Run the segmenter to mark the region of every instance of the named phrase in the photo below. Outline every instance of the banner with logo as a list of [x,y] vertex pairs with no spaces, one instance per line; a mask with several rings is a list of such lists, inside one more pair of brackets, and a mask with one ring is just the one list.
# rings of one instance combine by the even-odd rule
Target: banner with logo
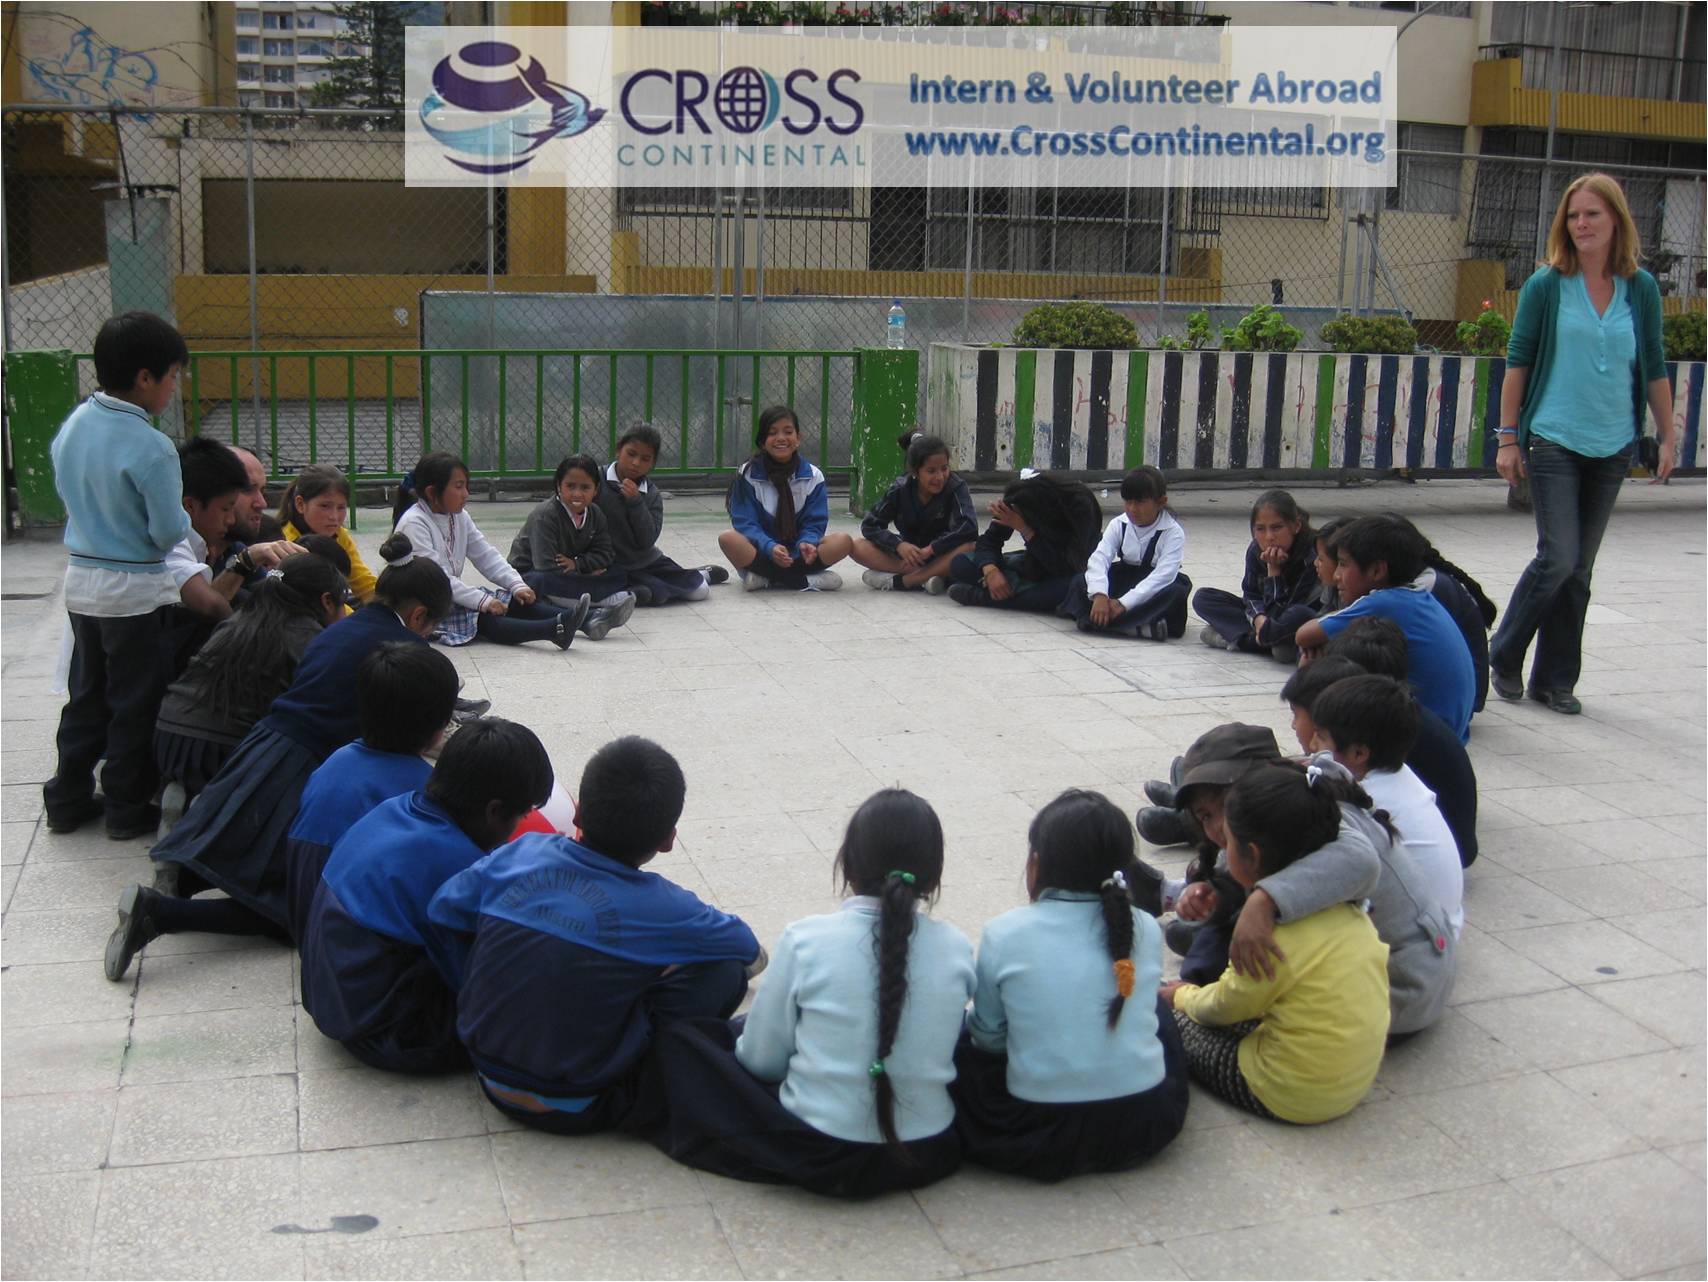
[[439,27],[409,27],[406,48],[406,180],[412,186],[504,184],[573,187],[969,187],[1384,187],[1392,185],[1394,122],[1398,91],[1394,30],[1390,26],[1065,28],[901,27]]

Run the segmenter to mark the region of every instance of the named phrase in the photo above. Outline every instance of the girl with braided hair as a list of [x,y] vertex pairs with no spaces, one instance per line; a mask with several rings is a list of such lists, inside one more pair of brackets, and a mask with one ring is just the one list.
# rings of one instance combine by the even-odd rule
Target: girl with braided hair
[[1182,1130],[1188,1103],[1186,1059],[1171,1013],[1156,998],[1162,975],[1163,940],[1155,919],[1132,903],[1127,880],[1134,863],[1134,837],[1127,817],[1101,793],[1069,789],[1044,807],[1029,826],[1026,882],[1031,904],[988,921],[981,936],[973,1011],[956,1054],[957,1127],[969,1160],[1004,1171],[1052,1181],[1087,1172],[1127,1169],[1157,1154]]
[[[1216,1094],[1260,1116],[1298,1123],[1322,1123],[1351,1111],[1366,1095],[1380,1066],[1390,1023],[1388,951],[1365,909],[1343,899],[1277,926],[1273,938],[1278,951],[1270,974],[1243,975],[1231,966],[1213,983],[1201,986],[1177,981],[1163,986],[1162,997],[1172,1006],[1192,1077]],[[1226,794],[1221,819],[1230,874],[1248,891],[1336,840],[1351,808],[1368,808],[1370,798],[1331,762],[1320,759],[1304,770],[1291,763],[1260,765],[1240,777]],[[1377,810],[1374,820],[1385,826],[1386,815]]]
[[972,947],[958,929],[921,912],[940,888],[944,844],[940,821],[928,802],[903,789],[886,789],[871,796],[852,817],[836,862],[837,876],[850,895],[838,912],[805,918],[785,928],[745,1023],[689,1018],[658,1030],[637,1106],[626,1124],[687,1165],[748,1181],[797,1185],[820,1195],[857,1198],[926,1185],[955,1171],[962,1157],[948,1085],[955,1075],[953,1053],[974,978]]

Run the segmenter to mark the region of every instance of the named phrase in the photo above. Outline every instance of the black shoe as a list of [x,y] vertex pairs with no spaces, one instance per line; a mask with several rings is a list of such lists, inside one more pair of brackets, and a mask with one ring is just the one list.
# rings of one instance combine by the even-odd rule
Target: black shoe
[[951,600],[962,606],[969,606],[980,604],[986,595],[983,589],[977,585],[964,583],[952,583],[948,589],[948,595]]
[[457,720],[472,720],[485,715],[491,709],[491,701],[487,699],[469,699],[457,698],[454,703],[453,714]]
[[1201,922],[1191,922],[1176,918],[1164,927],[1164,938],[1166,946],[1177,955],[1184,957],[1189,951],[1202,924]]
[[654,600],[652,589],[643,585],[636,585],[629,590],[634,597],[636,604],[640,606],[649,606]]
[[1533,690],[1528,693],[1530,698],[1543,704],[1553,711],[1566,715],[1579,715],[1582,711],[1582,705],[1572,692],[1557,690]]
[[631,593],[623,592],[615,604],[591,607],[580,628],[591,640],[603,640],[611,630],[626,624],[632,615],[636,606],[636,597]]
[[718,565],[708,565],[700,568],[707,578],[709,584],[716,585],[728,582],[730,577],[729,572],[725,567]]
[[1139,635],[1155,641],[1166,641],[1170,639],[1170,633],[1166,619],[1157,619],[1139,628]]
[[153,926],[149,911],[155,896],[154,892],[140,885],[133,885],[123,892],[118,907],[119,920],[106,945],[104,956],[104,973],[110,981],[121,982],[136,953],[160,933]]
[[1129,894],[1134,905],[1154,917],[1162,915],[1162,889],[1165,875],[1160,870],[1140,859],[1135,859],[1127,872]]
[[1143,786],[1143,790],[1148,799],[1157,806],[1170,809],[1177,808],[1177,790],[1174,784],[1159,780],[1149,780]]
[[46,815],[46,826],[51,833],[62,834],[74,832],[86,823],[102,818],[105,813],[104,803],[98,798],[91,797],[72,804],[57,812],[48,811]]
[[1169,780],[1178,791],[1182,784],[1184,776],[1184,759],[1182,755],[1176,755],[1171,762],[1169,774]]
[[161,822],[161,811],[157,805],[149,805],[129,819],[115,820],[110,814],[107,819],[106,832],[109,838],[118,841],[124,841],[147,835],[157,835]]
[[1140,836],[1155,846],[1167,846],[1189,844],[1194,840],[1194,834],[1181,810],[1156,806],[1147,806],[1140,809],[1136,817],[1136,826]]
[[1508,675],[1491,666],[1489,672],[1490,685],[1501,698],[1515,702],[1522,701],[1525,695],[1524,683],[1518,674]]
[[561,650],[567,650],[572,643],[577,629],[585,622],[591,609],[591,598],[589,594],[584,594],[571,606],[558,615],[552,641]]

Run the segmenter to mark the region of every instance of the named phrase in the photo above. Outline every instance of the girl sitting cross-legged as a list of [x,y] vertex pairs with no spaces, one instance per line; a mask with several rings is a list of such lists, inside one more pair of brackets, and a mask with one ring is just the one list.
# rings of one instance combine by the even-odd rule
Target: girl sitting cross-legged
[[935,596],[947,591],[949,565],[957,555],[970,551],[977,536],[977,520],[967,483],[951,470],[949,448],[940,438],[910,430],[899,439],[906,456],[907,474],[898,478],[866,515],[851,554],[854,560],[867,568],[863,578],[868,587],[881,590],[922,588]]
[[829,515],[827,487],[823,473],[799,452],[800,429],[793,409],[774,405],[761,414],[755,436],[756,453],[736,471],[725,500],[733,528],[719,536],[719,546],[750,592],[771,586],[801,590],[831,591],[841,587],[841,577],[827,568],[848,556],[854,543],[847,534],[827,534]]
[[611,629],[628,623],[637,601],[627,589],[626,574],[614,565],[615,553],[606,515],[596,502],[601,485],[599,464],[588,455],[571,455],[560,461],[553,479],[554,495],[535,507],[510,546],[509,563],[548,605],[573,610],[581,596],[588,595],[594,603],[580,627],[592,640],[602,640]]

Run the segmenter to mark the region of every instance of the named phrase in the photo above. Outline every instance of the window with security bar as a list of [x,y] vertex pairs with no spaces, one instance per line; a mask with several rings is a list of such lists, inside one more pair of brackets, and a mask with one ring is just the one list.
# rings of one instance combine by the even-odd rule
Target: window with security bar
[[[1460,184],[1464,127],[1399,121],[1395,186],[1387,191],[1385,209],[1392,211],[1432,213],[1456,216],[1460,213]],[[1434,151],[1445,154],[1440,160],[1408,153]]]

